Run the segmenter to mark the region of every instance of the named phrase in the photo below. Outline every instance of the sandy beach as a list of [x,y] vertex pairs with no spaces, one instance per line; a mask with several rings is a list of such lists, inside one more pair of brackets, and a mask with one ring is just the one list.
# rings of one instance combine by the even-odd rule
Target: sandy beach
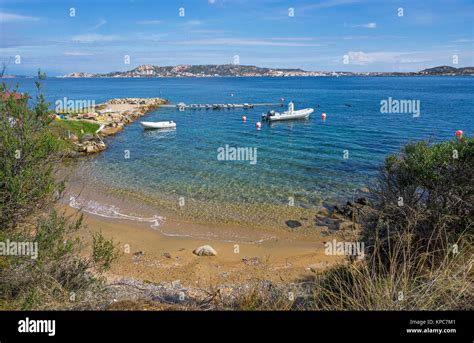
[[[85,187],[78,188],[74,183],[67,190],[69,204],[63,203],[60,207],[69,215],[83,214],[85,225],[77,233],[84,241],[90,243],[90,232],[100,232],[107,238],[113,238],[123,252],[108,274],[109,281],[126,278],[155,283],[180,281],[182,285],[192,287],[218,287],[224,284],[243,284],[253,281],[267,280],[277,283],[292,283],[311,275],[318,270],[322,270],[333,264],[341,261],[341,257],[324,255],[325,242],[341,236],[342,232],[329,230],[325,227],[316,226],[311,230],[303,227],[290,229],[223,223],[203,222],[160,209],[138,200],[99,191],[97,188]],[[203,245],[211,245],[217,252],[217,256],[196,256],[192,250]],[[76,202],[71,208],[71,194],[77,194],[73,197]],[[158,226],[152,219],[158,218]],[[86,244],[86,253],[91,245]],[[82,199],[88,199],[85,203]]]

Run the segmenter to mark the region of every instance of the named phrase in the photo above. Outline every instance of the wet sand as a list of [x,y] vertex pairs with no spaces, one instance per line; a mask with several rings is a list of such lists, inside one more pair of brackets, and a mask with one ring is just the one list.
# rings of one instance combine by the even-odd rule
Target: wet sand
[[[85,252],[90,249],[90,233],[99,231],[107,238],[112,238],[117,242],[122,253],[108,274],[109,281],[125,278],[130,278],[153,283],[180,281],[182,285],[191,287],[217,287],[227,284],[245,284],[252,281],[267,280],[279,283],[288,283],[295,282],[313,274],[315,270],[322,270],[333,264],[341,261],[341,257],[324,255],[324,243],[336,237],[337,232],[327,231],[325,227],[313,226],[312,230],[302,227],[285,230],[271,226],[228,223],[205,222],[194,220],[175,212],[167,212],[147,203],[123,196],[119,196],[82,184],[72,183],[66,192],[66,196],[61,206],[70,216],[80,212],[84,214],[85,226],[78,231],[78,236],[88,243]],[[217,256],[207,257],[193,255],[192,250],[203,245],[211,245],[217,252]]]

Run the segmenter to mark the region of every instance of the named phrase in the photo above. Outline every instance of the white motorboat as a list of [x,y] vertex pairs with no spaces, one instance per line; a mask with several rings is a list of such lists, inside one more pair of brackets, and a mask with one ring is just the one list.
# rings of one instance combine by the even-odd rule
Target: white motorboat
[[267,114],[262,115],[262,121],[279,121],[283,120],[302,119],[307,119],[314,110],[313,108],[307,108],[300,110],[294,110],[294,105],[291,101],[288,106],[288,111],[282,112],[269,111]]
[[173,121],[164,121],[162,122],[140,122],[141,125],[146,129],[165,129],[174,128],[176,127],[176,123]]

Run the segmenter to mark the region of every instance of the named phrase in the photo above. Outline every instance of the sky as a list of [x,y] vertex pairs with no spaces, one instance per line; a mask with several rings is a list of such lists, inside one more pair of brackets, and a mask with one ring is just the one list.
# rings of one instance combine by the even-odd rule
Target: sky
[[40,69],[52,76],[73,72],[101,73],[130,70],[141,64],[150,64],[163,66],[182,64],[227,64],[237,62],[243,65],[277,68],[299,68],[312,71],[417,71],[434,66],[447,65],[457,67],[474,66],[474,0],[266,0],[200,0],[164,1],[137,0],[51,1],[33,0],[19,1],[0,0],[0,61],[7,65],[6,74],[33,75]]

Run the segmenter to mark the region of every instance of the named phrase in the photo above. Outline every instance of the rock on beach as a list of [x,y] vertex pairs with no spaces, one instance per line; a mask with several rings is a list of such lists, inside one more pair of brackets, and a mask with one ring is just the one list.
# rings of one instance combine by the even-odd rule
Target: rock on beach
[[203,245],[205,246],[201,246],[193,250],[193,253],[198,256],[215,256],[217,255],[217,251],[212,247],[209,245]]

